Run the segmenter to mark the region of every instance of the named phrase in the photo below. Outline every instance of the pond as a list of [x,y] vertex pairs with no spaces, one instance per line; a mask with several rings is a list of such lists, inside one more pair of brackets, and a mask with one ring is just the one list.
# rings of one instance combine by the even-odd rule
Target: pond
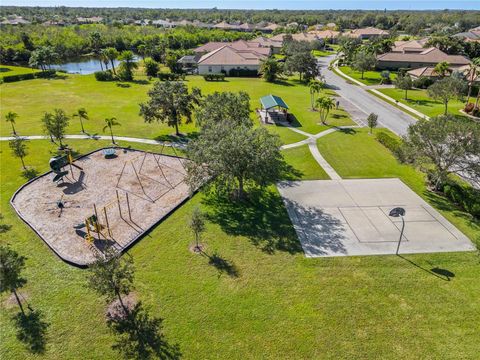
[[[80,74],[84,75],[91,74],[97,71],[101,71],[103,65],[103,70],[105,70],[105,65],[103,62],[101,65],[99,60],[95,58],[82,58],[75,61],[72,61],[67,63],[51,65],[51,69],[66,71],[64,72],[75,74]],[[116,68],[121,62],[117,60],[113,61]],[[111,68],[111,64],[109,62],[108,66],[109,70]]]

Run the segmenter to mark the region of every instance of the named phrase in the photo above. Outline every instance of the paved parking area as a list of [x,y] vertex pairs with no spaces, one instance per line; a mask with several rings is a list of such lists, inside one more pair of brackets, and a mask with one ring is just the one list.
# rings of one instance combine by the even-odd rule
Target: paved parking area
[[406,209],[405,228],[399,253],[416,253],[466,251],[476,250],[469,239],[399,179],[356,179],[354,180],[328,180],[283,182],[277,185],[307,257],[366,255],[395,254],[402,225],[402,218],[393,218],[388,215],[390,210],[395,207],[402,207]]

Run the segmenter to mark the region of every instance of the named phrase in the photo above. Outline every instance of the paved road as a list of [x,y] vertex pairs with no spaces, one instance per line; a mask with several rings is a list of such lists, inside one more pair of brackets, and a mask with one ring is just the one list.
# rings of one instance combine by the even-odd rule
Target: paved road
[[377,113],[379,124],[389,129],[399,135],[405,135],[410,124],[415,123],[415,119],[407,114],[382,100],[378,99],[374,96],[358,86],[349,84],[341,77],[328,69],[329,64],[334,58],[334,56],[320,58],[318,62],[323,76],[325,77],[326,83],[342,97],[349,100],[352,104],[364,113],[364,119],[372,112]]

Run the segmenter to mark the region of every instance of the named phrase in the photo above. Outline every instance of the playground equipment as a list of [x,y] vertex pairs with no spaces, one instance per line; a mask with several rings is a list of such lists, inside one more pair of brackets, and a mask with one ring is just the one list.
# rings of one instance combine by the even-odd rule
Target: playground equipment
[[52,171],[56,174],[52,181],[57,183],[63,179],[70,172],[67,170],[62,170],[65,166],[70,165],[70,171],[73,175],[73,167],[74,167],[82,171],[84,169],[74,163],[71,151],[69,148],[65,149],[66,154],[61,156],[57,156],[50,159],[49,164]]
[[[114,200],[110,201],[101,208],[100,217],[95,203],[93,206],[94,214],[85,219],[85,225],[88,233],[84,237],[88,245],[92,245],[94,240],[92,233],[93,231],[97,233],[98,240],[111,240],[115,241],[113,231],[110,225],[108,211],[118,206],[118,212],[120,217],[123,221],[127,221],[124,217],[122,211],[121,198],[117,189],[116,192],[116,196]],[[126,202],[128,213],[128,218],[132,224],[133,223],[128,193],[125,193]],[[101,216],[103,216],[104,225],[102,222],[101,224]]]
[[50,204],[55,204],[55,207],[50,209],[47,209],[47,211],[59,210],[58,218],[59,217],[60,218],[62,214],[64,209],[69,208],[76,207],[80,207],[71,205],[75,202],[71,201],[65,201],[63,200],[64,196],[64,194],[62,194],[59,200],[58,200],[51,202],[47,203]]
[[[163,144],[160,154],[145,152],[130,160],[125,161],[122,169],[117,179],[116,187],[121,189],[120,183],[123,177],[126,176],[128,169],[132,169],[134,178],[136,182],[140,187],[141,191],[148,201],[154,202],[171,190],[180,184],[183,180],[177,183],[172,183],[172,179],[169,179],[169,172],[176,172],[184,176],[186,172],[184,164],[179,157],[175,157],[179,162],[185,172],[181,171],[174,167],[168,165],[162,161],[162,154],[165,144]],[[161,185],[160,190],[165,188],[168,190],[158,192],[159,188],[158,186],[148,186],[153,182]],[[161,178],[155,178],[155,174],[159,174]]]

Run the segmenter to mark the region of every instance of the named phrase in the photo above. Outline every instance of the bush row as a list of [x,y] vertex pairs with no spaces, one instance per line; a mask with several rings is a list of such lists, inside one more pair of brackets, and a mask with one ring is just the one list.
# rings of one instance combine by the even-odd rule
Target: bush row
[[226,75],[223,73],[219,73],[221,74],[206,74],[202,77],[207,81],[222,81],[224,80]]
[[401,146],[401,142],[395,138],[384,132],[379,131],[381,132],[377,132],[376,137],[375,135],[377,141],[379,142],[388,149],[395,155],[399,152],[400,152]]
[[430,86],[435,82],[435,79],[427,77],[421,76],[413,81],[413,86],[416,88],[422,89],[426,89]]
[[453,182],[449,182],[443,186],[443,192],[446,196],[449,199],[476,218],[480,218],[480,191],[475,189],[471,186],[458,184],[452,181]]
[[12,75],[7,75],[3,77],[3,82],[7,83],[33,79],[38,78],[47,78],[55,76],[56,72],[55,70],[47,70],[41,72],[31,73]]
[[228,75],[231,77],[258,77],[258,72],[257,70],[243,69],[239,68],[241,69],[233,69],[229,70]]
[[162,81],[177,81],[181,80],[181,81],[185,80],[185,74],[169,73],[158,73],[158,78]]

